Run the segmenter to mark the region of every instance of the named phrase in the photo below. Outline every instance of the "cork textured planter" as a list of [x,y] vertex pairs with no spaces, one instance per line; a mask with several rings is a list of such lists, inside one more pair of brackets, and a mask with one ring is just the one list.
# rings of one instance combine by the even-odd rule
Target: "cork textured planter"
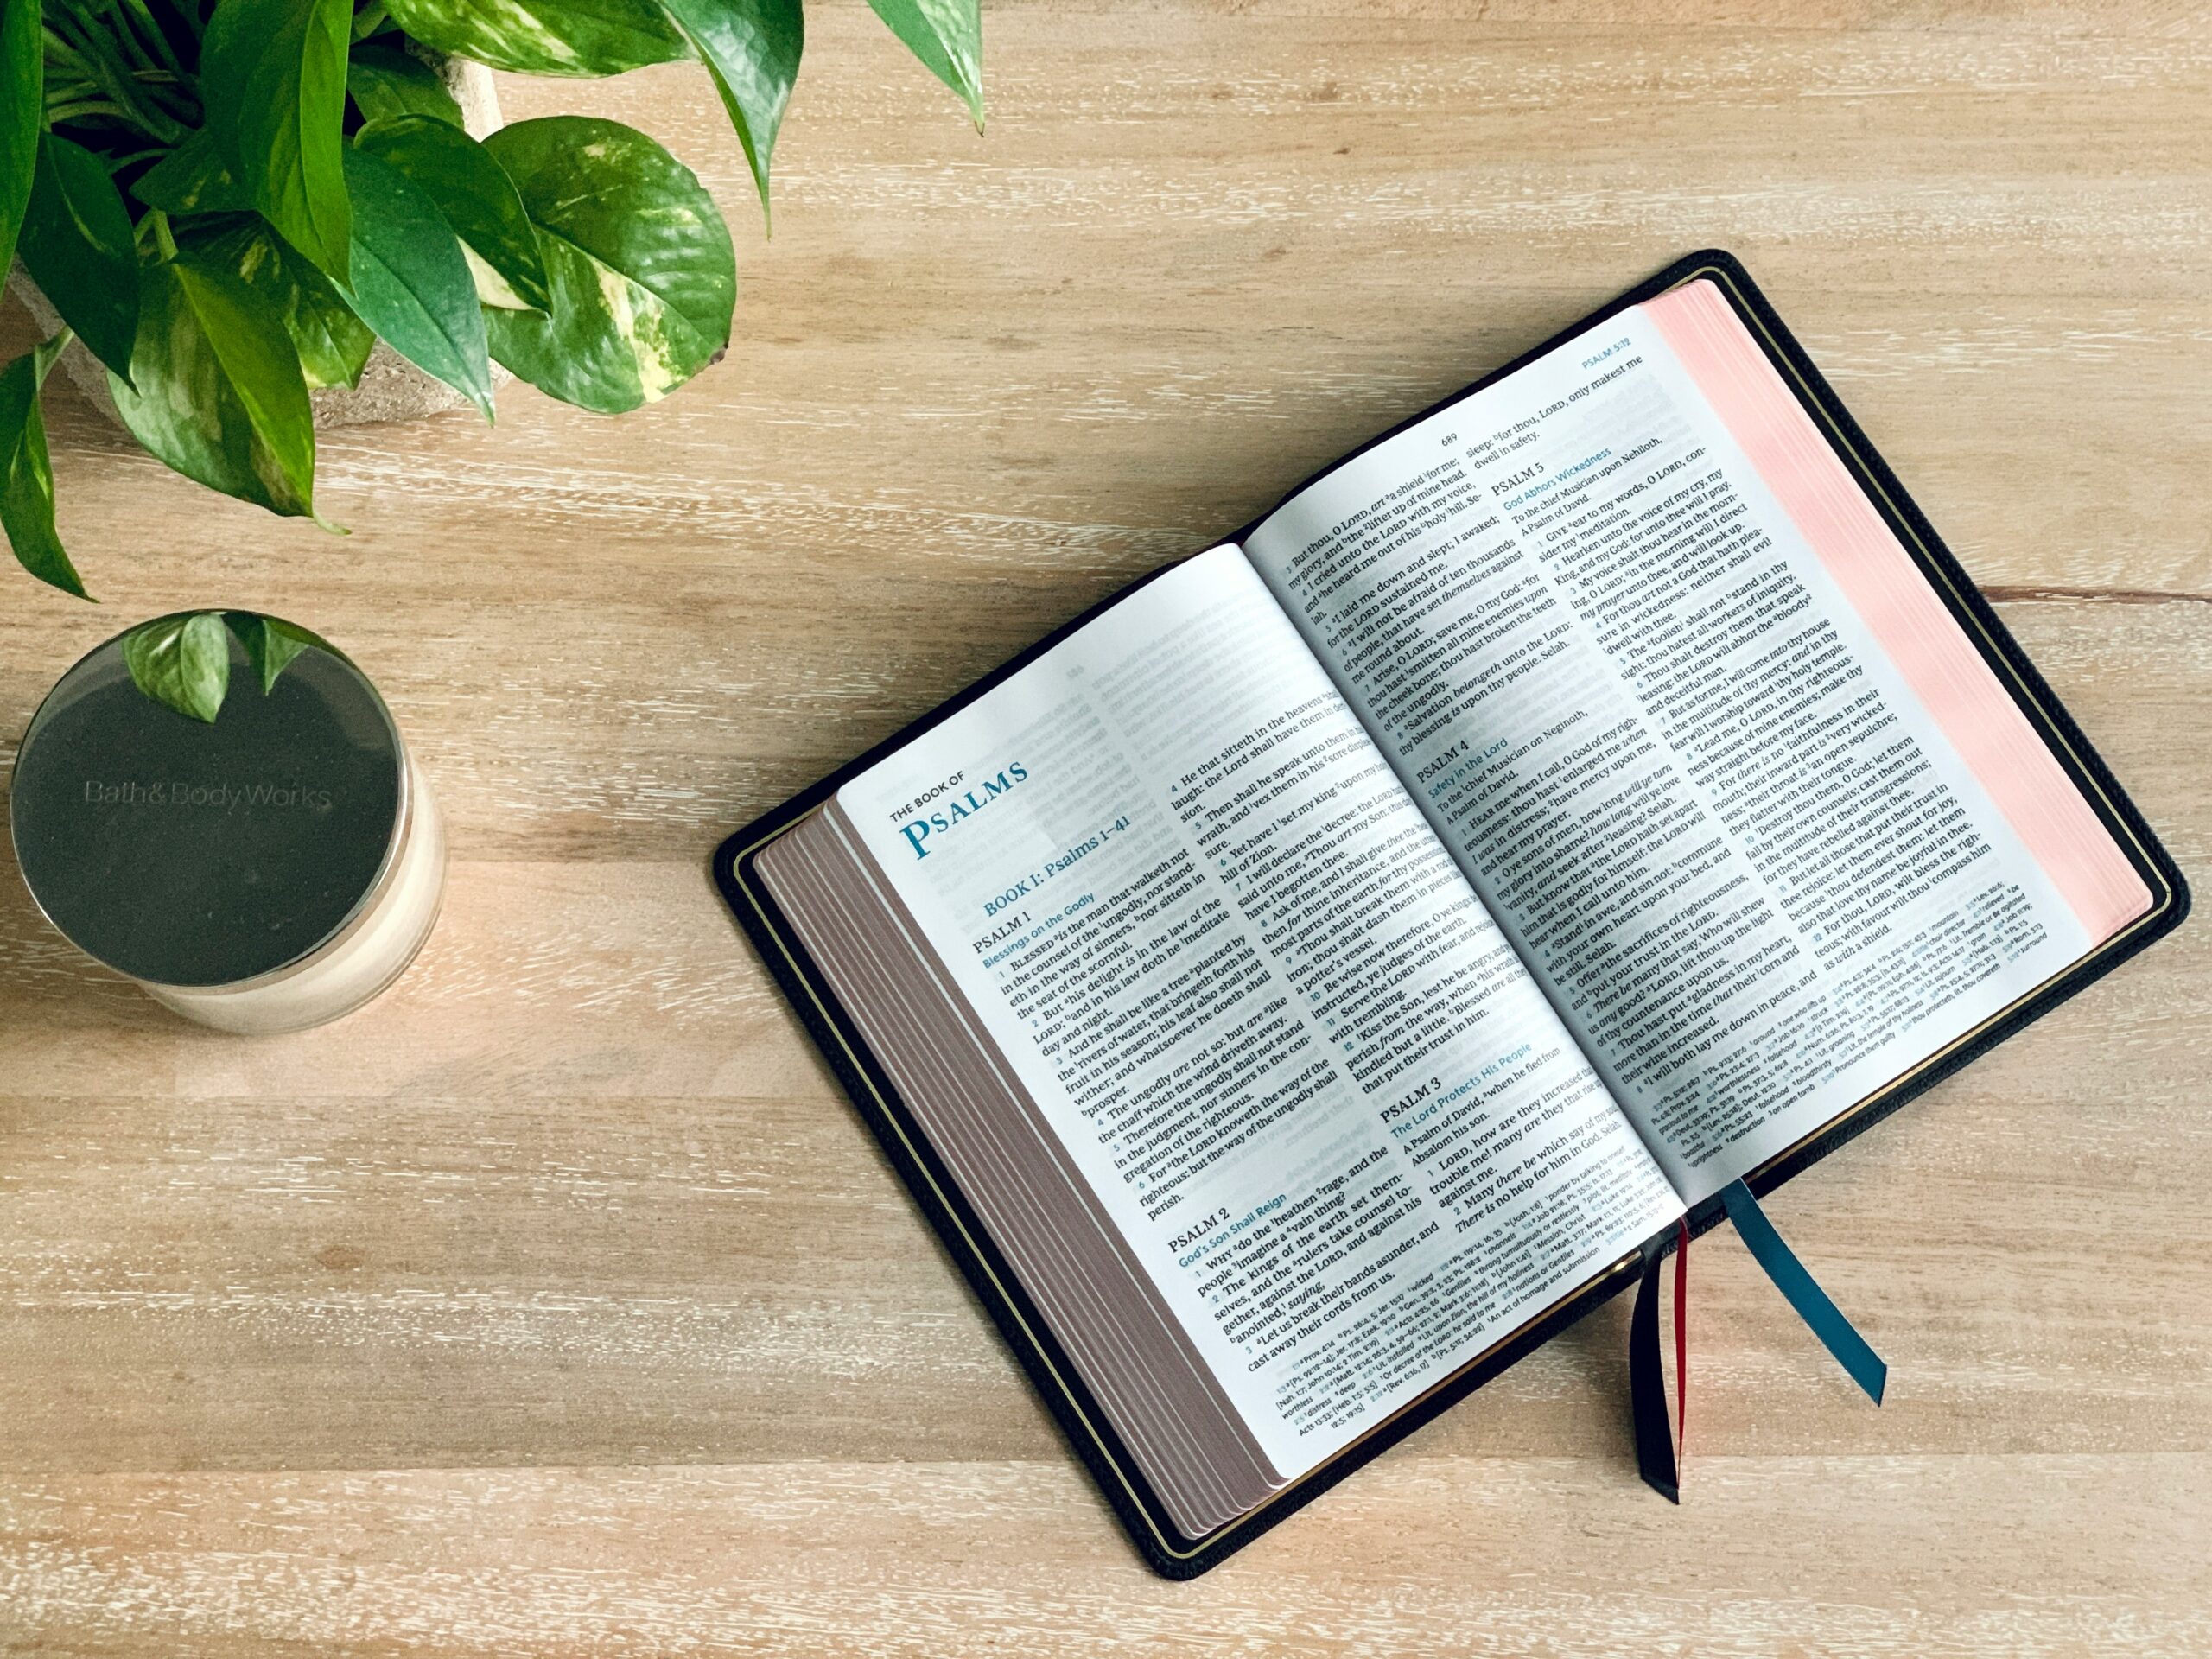
[[[376,340],[357,385],[316,388],[310,394],[316,427],[331,428],[385,421],[412,419],[467,406],[467,398],[399,356],[385,340]],[[503,124],[491,72],[481,65],[429,52],[410,43],[408,49],[434,67],[461,110],[465,130],[480,141]],[[107,371],[79,340],[71,342],[57,365],[77,390],[109,419],[122,424],[108,385]],[[30,312],[41,335],[50,336],[62,326],[58,313],[17,259],[9,271],[6,290],[20,298]],[[505,384],[512,377],[495,363],[491,366],[494,384]]]

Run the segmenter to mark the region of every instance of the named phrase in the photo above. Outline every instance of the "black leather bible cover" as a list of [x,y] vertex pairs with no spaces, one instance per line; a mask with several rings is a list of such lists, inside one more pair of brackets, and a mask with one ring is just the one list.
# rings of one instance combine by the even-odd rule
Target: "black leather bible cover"
[[[1180,1535],[1003,1260],[751,866],[761,849],[821,806],[848,780],[956,712],[1151,578],[1147,576],[1103,601],[889,739],[728,837],[715,853],[712,873],[726,901],[1056,1418],[1144,1558],[1162,1575],[1184,1580],[1207,1571],[1637,1280],[1646,1255],[1674,1248],[1673,1235],[1623,1259],[1476,1358],[1332,1459],[1255,1509],[1198,1539]],[[1712,277],[1964,631],[2130,859],[2153,896],[2151,909],[2063,976],[1822,1127],[1745,1179],[1756,1194],[1772,1191],[2181,925],[2190,900],[2180,871],[2088,741],[1738,262],[1727,252],[1709,249],[1677,262],[1484,378],[1370,441],[1363,450],[1487,386],[1621,310],[1698,277]],[[1690,1231],[1701,1234],[1723,1217],[1718,1197],[1692,1212]],[[1198,547],[1243,538],[1256,524]]]

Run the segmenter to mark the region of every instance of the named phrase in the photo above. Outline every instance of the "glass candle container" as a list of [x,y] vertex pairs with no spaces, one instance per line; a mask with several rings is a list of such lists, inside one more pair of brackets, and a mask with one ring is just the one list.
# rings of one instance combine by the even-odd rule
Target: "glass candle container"
[[359,668],[335,650],[308,645],[264,689],[239,641],[226,632],[232,667],[228,691],[212,724],[175,712],[141,691],[128,672],[122,635],[96,648],[64,675],[35,713],[20,747],[10,793],[13,844],[25,880],[42,912],[73,943],[185,1017],[232,1033],[262,1034],[301,1029],[337,1018],[378,995],[408,967],[432,930],[442,891],[445,848],[438,809],[385,702]]

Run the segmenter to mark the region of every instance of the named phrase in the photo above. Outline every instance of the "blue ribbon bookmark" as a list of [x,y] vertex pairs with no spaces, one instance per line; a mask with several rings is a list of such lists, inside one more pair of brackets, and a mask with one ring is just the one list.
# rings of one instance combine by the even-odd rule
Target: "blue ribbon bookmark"
[[1748,1249],[1779,1291],[1837,1361],[1878,1406],[1881,1403],[1886,1379],[1887,1366],[1821,1287],[1769,1222],[1745,1184],[1738,1179],[1720,1193],[1726,1211]]

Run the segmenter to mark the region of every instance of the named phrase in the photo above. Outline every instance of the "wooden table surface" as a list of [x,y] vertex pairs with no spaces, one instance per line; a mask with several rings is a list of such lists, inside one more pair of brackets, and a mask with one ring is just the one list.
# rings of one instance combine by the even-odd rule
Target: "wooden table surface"
[[1521,350],[1682,251],[1717,243],[1743,256],[2201,885],[2212,861],[2212,22],[2201,10],[1820,0],[1779,23],[1729,0],[1440,7],[1001,6],[988,17],[988,137],[854,3],[817,8],[764,243],[736,146],[696,71],[501,86],[510,115],[601,111],[656,131],[707,178],[736,227],[743,289],[728,359],[656,410],[610,423],[510,387],[495,430],[463,414],[326,437],[320,499],[350,537],[276,520],[171,478],[64,393],[53,418],[62,517],[98,609],[11,577],[0,616],[0,733],[79,654],[141,615],[213,602],[276,610],[335,637],[380,680],[446,804],[453,854],[444,918],[411,974],[372,1009],[313,1034],[247,1042],[190,1029],[71,953],[0,870],[0,1652],[82,1655],[878,1653],[2147,1654],[2212,1650],[2212,1075],[2202,925],[2160,946],[1779,1195],[1776,1217],[1892,1363],[1889,1403],[1868,1408],[1722,1236],[1696,1252],[1690,1465],[1679,1510],[1637,1486],[1624,1418],[1625,1304],[1611,1306],[1205,1580],[1176,1586],[1144,1570],[711,893],[715,841],[1116,586],[1247,518],[1321,461]]

